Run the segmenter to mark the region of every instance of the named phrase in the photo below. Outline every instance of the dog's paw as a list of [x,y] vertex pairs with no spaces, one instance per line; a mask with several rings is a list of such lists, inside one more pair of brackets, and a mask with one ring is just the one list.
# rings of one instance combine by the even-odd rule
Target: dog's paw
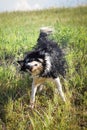
[[30,103],[29,108],[33,109],[34,107],[34,103]]

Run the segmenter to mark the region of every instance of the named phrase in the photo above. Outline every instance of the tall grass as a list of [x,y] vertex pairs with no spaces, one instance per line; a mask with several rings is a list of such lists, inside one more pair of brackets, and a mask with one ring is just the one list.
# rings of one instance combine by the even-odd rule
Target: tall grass
[[[87,111],[86,113],[87,105],[87,48],[87,7],[77,7],[79,8],[63,9],[53,9],[40,11],[26,12],[16,12],[8,13],[8,12],[0,14],[0,130],[82,130],[86,130],[87,124]],[[47,82],[44,89],[41,93],[37,93],[36,98],[35,109],[30,111],[29,106],[30,93],[32,80],[29,74],[24,73],[22,74],[19,70],[18,65],[16,61],[23,58],[27,51],[31,50],[36,43],[39,33],[39,28],[42,26],[51,26],[55,28],[55,33],[54,31],[53,37],[64,50],[66,54],[66,59],[68,64],[68,68],[65,81],[61,76],[61,81],[63,85],[63,88],[65,91],[67,102],[66,104],[63,104],[59,95],[55,91],[55,86],[53,83]]]

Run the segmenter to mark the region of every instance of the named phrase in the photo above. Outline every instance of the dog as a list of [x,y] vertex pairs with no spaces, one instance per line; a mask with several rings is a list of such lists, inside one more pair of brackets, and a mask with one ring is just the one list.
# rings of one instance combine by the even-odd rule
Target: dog
[[33,77],[32,88],[30,99],[30,107],[32,108],[34,107],[35,99],[35,95],[37,91],[38,86],[39,86],[45,82],[47,78],[48,79],[53,79],[56,84],[57,87],[60,95],[64,102],[66,102],[66,101],[62,88],[62,84],[61,86],[59,75],[62,75],[64,78],[64,76],[66,72],[66,61],[64,57],[64,54],[62,50],[55,41],[49,39],[49,35],[53,32],[50,28],[46,27],[42,28],[41,28],[39,37],[37,41],[37,43],[33,49],[33,50],[28,53],[23,60],[18,61],[21,67],[21,71],[29,72],[32,76]]

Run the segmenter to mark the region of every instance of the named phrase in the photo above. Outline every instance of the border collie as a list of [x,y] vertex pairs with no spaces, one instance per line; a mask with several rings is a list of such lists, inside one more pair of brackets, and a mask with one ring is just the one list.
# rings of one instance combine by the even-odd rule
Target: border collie
[[64,102],[66,102],[66,100],[64,94],[62,90],[62,86],[60,82],[59,75],[62,75],[64,77],[66,70],[66,62],[64,56],[64,55],[61,48],[59,47],[57,43],[52,40],[49,40],[48,36],[52,33],[52,29],[51,29],[47,27],[42,27],[44,28],[41,28],[39,37],[37,41],[37,43],[33,50],[28,53],[23,60],[18,61],[21,67],[21,71],[25,71],[31,73],[32,77],[33,77],[32,88],[30,99],[30,107],[32,108],[34,107],[35,97],[36,92],[38,87],[39,86],[45,82],[46,80],[50,78],[54,80],[58,89],[60,95]]

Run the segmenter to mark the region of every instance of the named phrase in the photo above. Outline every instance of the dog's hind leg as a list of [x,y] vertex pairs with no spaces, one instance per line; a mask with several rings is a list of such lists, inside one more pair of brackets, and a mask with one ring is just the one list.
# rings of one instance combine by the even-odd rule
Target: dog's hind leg
[[66,102],[66,100],[62,89],[62,85],[61,85],[59,77],[57,77],[56,79],[55,77],[55,82],[57,86],[59,93],[64,102]]

